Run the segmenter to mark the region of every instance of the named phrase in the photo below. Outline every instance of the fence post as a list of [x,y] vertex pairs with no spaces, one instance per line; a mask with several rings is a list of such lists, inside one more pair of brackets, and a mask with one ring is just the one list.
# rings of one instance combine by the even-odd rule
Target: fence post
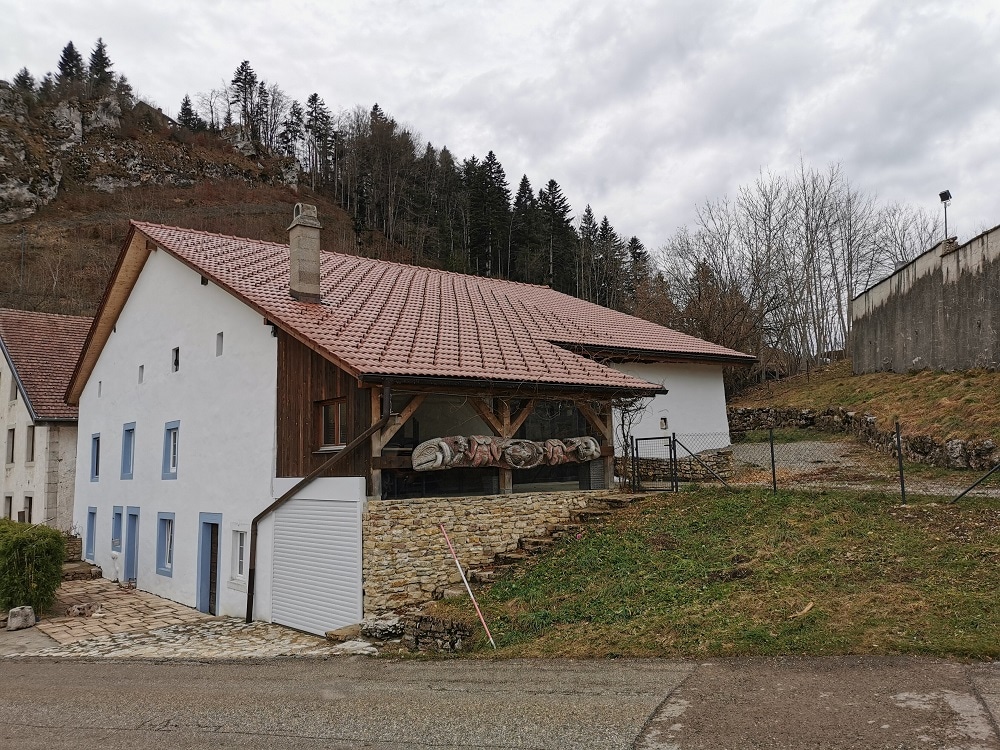
[[895,432],[897,453],[899,478],[902,502],[904,505],[906,502],[906,496],[903,460],[901,446],[901,433],[898,418],[895,422]]
[[678,492],[679,490],[678,464],[677,457],[677,448],[676,433],[671,433],[670,442],[670,449],[669,453],[670,457],[671,473],[671,491]]
[[769,436],[770,452],[772,475],[772,482],[773,494],[776,495],[777,491],[776,462],[775,457],[774,434],[774,430],[773,426],[769,426]]
[[637,449],[637,441],[634,435],[630,435],[630,456],[629,456],[631,467],[631,486],[633,492],[638,492],[641,488],[639,484],[637,473],[638,466]]

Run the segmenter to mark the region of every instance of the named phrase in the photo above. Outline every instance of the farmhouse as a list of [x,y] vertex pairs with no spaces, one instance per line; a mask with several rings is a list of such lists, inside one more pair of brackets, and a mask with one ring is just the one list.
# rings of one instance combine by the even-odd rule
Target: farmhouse
[[466,562],[481,561],[516,544],[519,536],[567,519],[574,506],[587,501],[581,490],[613,485],[615,405],[648,398],[641,429],[728,433],[721,369],[753,358],[544,288],[320,251],[320,224],[314,207],[298,204],[286,246],[134,221],[69,387],[68,399],[81,407],[76,519],[85,532],[85,553],[111,577],[135,580],[138,587],[207,611],[270,620],[315,633],[359,620],[363,614],[428,599],[454,576],[438,526],[450,526]]
[[855,374],[889,370],[901,373],[929,368],[939,370],[994,369],[1000,366],[1000,227],[995,227],[960,245],[952,238],[937,244],[855,298],[852,303],[852,357]]
[[69,531],[73,522],[73,495],[75,475],[77,407],[65,403],[65,391],[91,322],[89,318],[4,309],[0,309],[0,403],[4,404],[3,417],[5,459],[0,489],[3,500],[2,517],[25,522],[42,524]]

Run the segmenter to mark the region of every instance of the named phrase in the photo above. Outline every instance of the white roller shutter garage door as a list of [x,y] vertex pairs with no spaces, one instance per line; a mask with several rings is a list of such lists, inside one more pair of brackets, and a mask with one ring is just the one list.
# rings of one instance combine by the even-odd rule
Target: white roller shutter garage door
[[362,592],[361,503],[352,501],[303,499],[295,498],[275,512],[272,578],[272,618],[274,622],[320,636],[330,630],[359,622],[363,615]]

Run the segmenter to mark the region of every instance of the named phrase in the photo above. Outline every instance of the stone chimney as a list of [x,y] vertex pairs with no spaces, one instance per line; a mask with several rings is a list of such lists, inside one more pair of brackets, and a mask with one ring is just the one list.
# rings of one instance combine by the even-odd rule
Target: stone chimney
[[319,221],[316,206],[297,202],[294,208],[292,224],[288,227],[290,251],[290,281],[289,290],[292,297],[304,302],[319,303],[321,299],[320,290],[320,231],[322,227]]

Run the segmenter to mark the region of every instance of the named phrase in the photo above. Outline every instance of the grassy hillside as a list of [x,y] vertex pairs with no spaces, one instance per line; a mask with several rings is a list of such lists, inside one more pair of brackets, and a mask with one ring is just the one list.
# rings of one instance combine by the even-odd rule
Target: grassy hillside
[[[837,492],[727,492],[710,489],[651,498],[616,514],[608,524],[559,541],[554,550],[482,591],[480,601],[503,656],[641,657],[650,656],[691,657],[784,654],[869,654],[902,653],[983,657],[1000,657],[1000,621],[995,616],[995,599],[1000,580],[1000,511],[993,500],[973,499],[958,505],[923,503],[902,506],[890,495]],[[468,600],[450,600],[436,604],[439,613],[476,621]],[[491,655],[488,643],[479,652]]]
[[953,372],[922,371],[914,374],[878,373],[853,376],[850,361],[840,361],[810,373],[758,386],[733,399],[730,406],[753,407],[770,406],[821,409],[834,406],[876,414],[882,427],[889,427],[896,414],[909,433],[931,434],[940,438],[992,438],[1000,442],[1000,413],[994,407],[1000,393],[1000,373],[983,371]]

